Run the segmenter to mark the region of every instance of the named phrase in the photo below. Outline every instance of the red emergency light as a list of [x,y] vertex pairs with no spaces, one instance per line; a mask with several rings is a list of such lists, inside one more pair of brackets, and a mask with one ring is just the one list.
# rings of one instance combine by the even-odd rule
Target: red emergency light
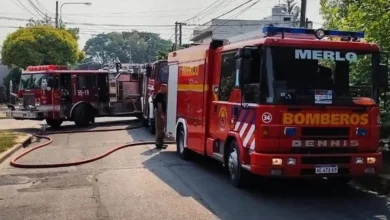
[[67,70],[67,67],[66,66],[54,65],[43,65],[39,66],[29,66],[27,67],[27,71],[39,71],[56,70]]

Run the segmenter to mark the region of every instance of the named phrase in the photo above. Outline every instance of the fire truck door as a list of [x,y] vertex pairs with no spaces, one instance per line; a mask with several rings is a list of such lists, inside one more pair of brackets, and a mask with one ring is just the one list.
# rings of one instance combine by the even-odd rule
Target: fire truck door
[[99,74],[97,75],[97,79],[98,97],[98,102],[101,103],[105,103],[109,102],[108,83],[108,75],[106,74]]
[[72,91],[71,78],[71,74],[67,73],[60,75],[59,86],[61,93],[60,107],[61,115],[69,115],[71,107],[72,107]]

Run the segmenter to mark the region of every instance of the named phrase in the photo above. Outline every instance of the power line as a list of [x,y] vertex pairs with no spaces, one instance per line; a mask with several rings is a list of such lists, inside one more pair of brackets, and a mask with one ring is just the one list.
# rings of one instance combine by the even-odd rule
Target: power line
[[[109,24],[89,23],[84,23],[68,22],[65,24],[84,26],[88,26],[109,27],[152,27],[159,28],[157,27],[164,28],[172,28],[176,25],[172,24]],[[209,26],[207,27],[220,26],[236,26],[238,25],[226,24],[218,24],[212,25],[214,24],[209,25],[201,24],[186,24],[186,26],[190,27]],[[12,17],[2,16],[0,16],[0,20],[4,20],[25,21],[30,21],[29,19]],[[260,24],[248,24],[242,23],[244,24],[240,24],[240,26],[257,26]]]
[[31,0],[27,0],[28,2],[32,7],[38,14],[39,15],[43,18],[48,16],[40,10]]
[[[209,17],[213,14],[214,14],[220,10],[226,7],[235,0],[227,0],[229,1],[224,1],[215,6],[216,7],[211,8],[203,13],[203,18]],[[202,20],[202,19],[198,19],[201,20]],[[199,18],[199,16],[197,17]]]
[[223,2],[223,0],[218,0],[214,1],[211,5],[208,6],[204,9],[198,13],[194,15],[194,16],[184,21],[185,22],[189,21],[190,20],[194,19],[198,17],[203,13],[210,8],[212,8],[216,4],[221,1]]
[[[252,4],[240,11],[236,14],[231,17],[220,25],[214,25],[216,26],[212,29],[207,31],[213,31],[217,29],[222,26],[226,26],[227,22],[228,23],[237,17],[242,14],[255,5],[259,2],[261,1],[259,0],[257,0]],[[253,0],[250,0],[238,6],[231,10],[230,10],[231,12],[248,3],[252,1]],[[219,16],[218,18],[223,16],[227,14],[228,13],[224,13],[224,14]],[[257,26],[261,26],[258,24],[252,24],[250,25]],[[232,26],[238,26],[236,25],[229,25]],[[240,26],[244,26],[246,25],[242,25]]]
[[44,14],[49,14],[50,12],[50,10],[46,10],[48,9],[38,0],[35,0],[35,1],[39,7],[43,9],[46,13]]
[[24,9],[25,10],[35,17],[38,18],[35,14],[30,11],[27,7],[20,2],[20,0],[18,0],[16,1],[20,4],[15,3],[17,2],[12,1],[14,4],[23,10]]
[[[227,12],[224,13],[213,19],[217,19],[234,11],[251,2],[252,1],[254,0],[249,0],[245,2],[244,3],[239,5],[232,9]],[[256,4],[258,2],[257,0]]]

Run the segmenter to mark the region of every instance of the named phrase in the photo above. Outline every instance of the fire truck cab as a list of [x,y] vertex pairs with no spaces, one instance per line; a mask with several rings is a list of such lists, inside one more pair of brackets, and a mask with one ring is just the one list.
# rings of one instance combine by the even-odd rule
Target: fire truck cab
[[153,135],[155,132],[154,110],[153,99],[157,91],[159,91],[161,84],[168,84],[168,69],[167,60],[159,60],[147,66],[147,76],[145,84],[147,85],[144,97],[145,104],[144,107],[144,121],[146,126],[149,127],[149,130]]
[[88,126],[96,117],[107,116],[133,116],[142,117],[142,104],[143,78],[146,72],[142,65],[137,65],[128,69],[121,69],[120,63],[115,70],[111,69],[101,70],[71,70],[64,66],[49,65],[41,66],[30,66],[22,73],[18,92],[19,104],[13,107],[7,112],[7,116],[20,120],[26,119],[31,120],[45,120],[51,127],[56,128],[60,126],[63,121],[74,121],[77,126],[82,127]]
[[[383,156],[379,150],[379,96],[388,85],[388,65],[387,54],[381,53],[377,45],[365,42],[363,32],[352,32],[273,27],[263,27],[263,36],[256,39],[226,45],[221,41],[213,41],[209,44],[205,44],[171,52],[168,58],[169,71],[167,117],[167,135],[176,139],[178,152],[181,158],[188,159],[193,152],[217,159],[227,167],[231,183],[235,186],[241,186],[245,180],[247,171],[255,175],[284,177],[325,177],[336,183],[346,183],[353,177],[375,174],[380,170]],[[367,75],[367,82],[354,81],[357,71]]]

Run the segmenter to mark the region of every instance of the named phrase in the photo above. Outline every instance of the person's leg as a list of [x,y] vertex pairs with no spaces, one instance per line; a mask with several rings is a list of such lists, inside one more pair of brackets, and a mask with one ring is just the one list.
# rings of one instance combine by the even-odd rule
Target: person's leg
[[155,115],[155,130],[156,142],[155,144],[157,148],[162,148],[163,144],[163,139],[161,139],[161,133],[165,132],[163,130],[163,123],[160,117],[156,116],[156,113]]

